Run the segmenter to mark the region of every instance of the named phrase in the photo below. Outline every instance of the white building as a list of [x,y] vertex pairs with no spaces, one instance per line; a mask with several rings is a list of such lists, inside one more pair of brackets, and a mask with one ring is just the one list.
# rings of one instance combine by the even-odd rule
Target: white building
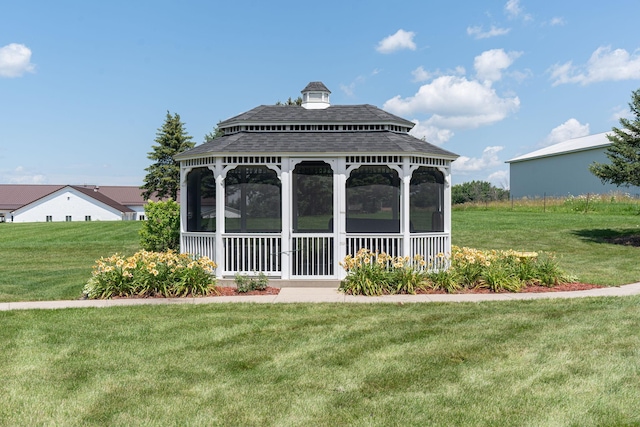
[[0,221],[13,222],[48,222],[71,221],[108,221],[144,219],[144,209],[145,201],[142,196],[142,191],[139,187],[131,186],[102,186],[48,185],[0,185]]
[[603,194],[615,191],[621,191],[635,195],[640,195],[640,187],[618,187],[613,184],[603,184],[600,179],[590,172],[589,167],[592,163],[610,163],[605,153],[611,143],[607,137],[607,133],[600,133],[558,143],[506,161],[510,164],[510,193],[513,198],[554,196],[560,196],[592,194]]

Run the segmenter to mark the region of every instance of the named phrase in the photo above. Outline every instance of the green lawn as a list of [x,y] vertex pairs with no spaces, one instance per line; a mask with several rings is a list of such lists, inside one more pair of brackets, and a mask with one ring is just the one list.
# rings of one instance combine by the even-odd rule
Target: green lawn
[[68,223],[64,222],[17,224],[0,224],[0,302],[15,301],[76,299],[80,297],[83,286],[91,275],[91,271],[96,259],[118,252],[130,255],[139,249],[139,230],[143,222],[125,221],[112,221],[108,222],[82,222]]
[[[583,282],[607,285],[621,285],[640,281],[640,248],[606,243],[606,237],[640,233],[640,214],[607,214],[571,212],[543,212],[511,211],[507,208],[497,210],[476,209],[454,210],[452,217],[452,240],[455,245],[475,247],[481,249],[512,249],[528,251],[551,251],[556,253],[562,267]],[[0,243],[2,258],[0,262],[0,302],[18,301],[74,299],[79,297],[96,259],[118,252],[130,255],[139,249],[139,230],[142,222],[117,222],[0,224]]]
[[599,426],[640,424],[640,297],[446,304],[282,305],[225,304],[16,311],[0,313],[0,389],[0,425],[15,426],[49,425],[160,426],[425,426],[429,425],[494,426]]

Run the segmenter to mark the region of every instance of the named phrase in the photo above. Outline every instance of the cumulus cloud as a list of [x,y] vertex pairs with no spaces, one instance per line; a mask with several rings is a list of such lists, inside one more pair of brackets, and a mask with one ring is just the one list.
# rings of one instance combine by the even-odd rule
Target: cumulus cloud
[[473,80],[468,80],[464,77],[454,76],[441,76],[422,86],[415,95],[405,98],[397,96],[385,102],[383,108],[388,111],[403,116],[414,116],[419,113],[432,114],[429,124],[442,128],[474,128],[500,121],[510,114],[518,110],[520,103],[518,96],[501,98],[492,87]]
[[467,27],[467,34],[474,37],[476,39],[484,39],[504,35],[508,34],[510,32],[510,28],[499,28],[492,25],[489,30],[485,31],[482,26]]
[[449,129],[442,129],[432,124],[429,120],[421,122],[415,118],[414,121],[415,125],[409,133],[417,138],[425,140],[432,144],[438,145],[442,145],[454,136],[454,132]]
[[612,50],[610,46],[605,47],[600,47],[594,51],[587,63],[581,66],[574,66],[571,61],[561,64],[557,64],[551,67],[548,71],[550,73],[553,86],[570,83],[580,84],[584,86],[592,83],[604,81],[614,81],[636,79],[640,79],[640,56],[637,51],[631,54],[624,49],[618,49]]
[[413,39],[415,37],[415,33],[410,31],[406,31],[401,29],[394,34],[387,37],[380,41],[376,49],[380,53],[386,54],[405,49],[416,50],[416,45]]
[[411,72],[414,82],[420,82],[427,81],[440,76],[447,75],[452,75],[463,76],[466,72],[463,66],[459,66],[454,69],[446,71],[442,71],[439,69],[433,72],[425,70],[422,65]]
[[22,44],[12,43],[2,47],[0,47],[0,77],[9,77],[7,78],[19,77],[28,72],[34,72],[35,67],[31,62],[31,57],[32,53],[30,49]]
[[560,17],[554,17],[549,21],[549,25],[552,26],[561,26],[565,25],[566,22],[565,22],[564,18]]
[[452,163],[452,170],[455,172],[475,172],[498,166],[504,163],[498,158],[498,153],[505,147],[499,146],[489,146],[484,149],[481,158],[472,158],[465,156],[461,156]]
[[548,146],[571,139],[586,136],[590,134],[589,124],[582,124],[573,117],[562,124],[554,128],[547,136],[540,145],[543,146]]
[[485,82],[494,82],[500,80],[502,77],[502,71],[508,68],[523,52],[511,52],[507,53],[502,49],[494,49],[486,51],[474,58],[474,67],[476,71],[478,79]]

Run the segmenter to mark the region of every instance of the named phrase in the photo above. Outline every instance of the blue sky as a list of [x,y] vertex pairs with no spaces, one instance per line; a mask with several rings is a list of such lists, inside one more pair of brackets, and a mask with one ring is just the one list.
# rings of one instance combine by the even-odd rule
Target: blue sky
[[509,182],[507,160],[556,142],[610,130],[622,116],[628,116],[631,91],[640,88],[640,33],[637,29],[640,4],[637,0],[613,0],[606,2],[527,0],[473,1],[280,1],[187,1],[159,0],[67,1],[0,0],[0,183],[56,184],[141,185],[150,162],[146,157],[168,112],[180,114],[189,134],[199,144],[218,122],[259,105],[297,97],[309,81],[322,81],[332,91],[331,104],[372,104],[417,123],[412,133],[461,156],[453,165],[453,184],[482,179],[507,189]]

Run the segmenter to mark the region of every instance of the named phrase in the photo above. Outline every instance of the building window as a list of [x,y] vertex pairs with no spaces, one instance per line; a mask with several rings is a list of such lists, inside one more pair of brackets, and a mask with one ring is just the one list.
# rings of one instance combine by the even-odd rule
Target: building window
[[66,223],[67,222],[71,222],[72,221],[72,217],[71,215],[67,215],[65,218]]
[[145,215],[141,214],[139,216],[139,220],[141,221],[145,220]]
[[85,221],[91,221],[91,217],[90,215],[86,215],[85,217]]
[[46,218],[46,222],[52,222],[52,217],[51,215],[47,215]]

